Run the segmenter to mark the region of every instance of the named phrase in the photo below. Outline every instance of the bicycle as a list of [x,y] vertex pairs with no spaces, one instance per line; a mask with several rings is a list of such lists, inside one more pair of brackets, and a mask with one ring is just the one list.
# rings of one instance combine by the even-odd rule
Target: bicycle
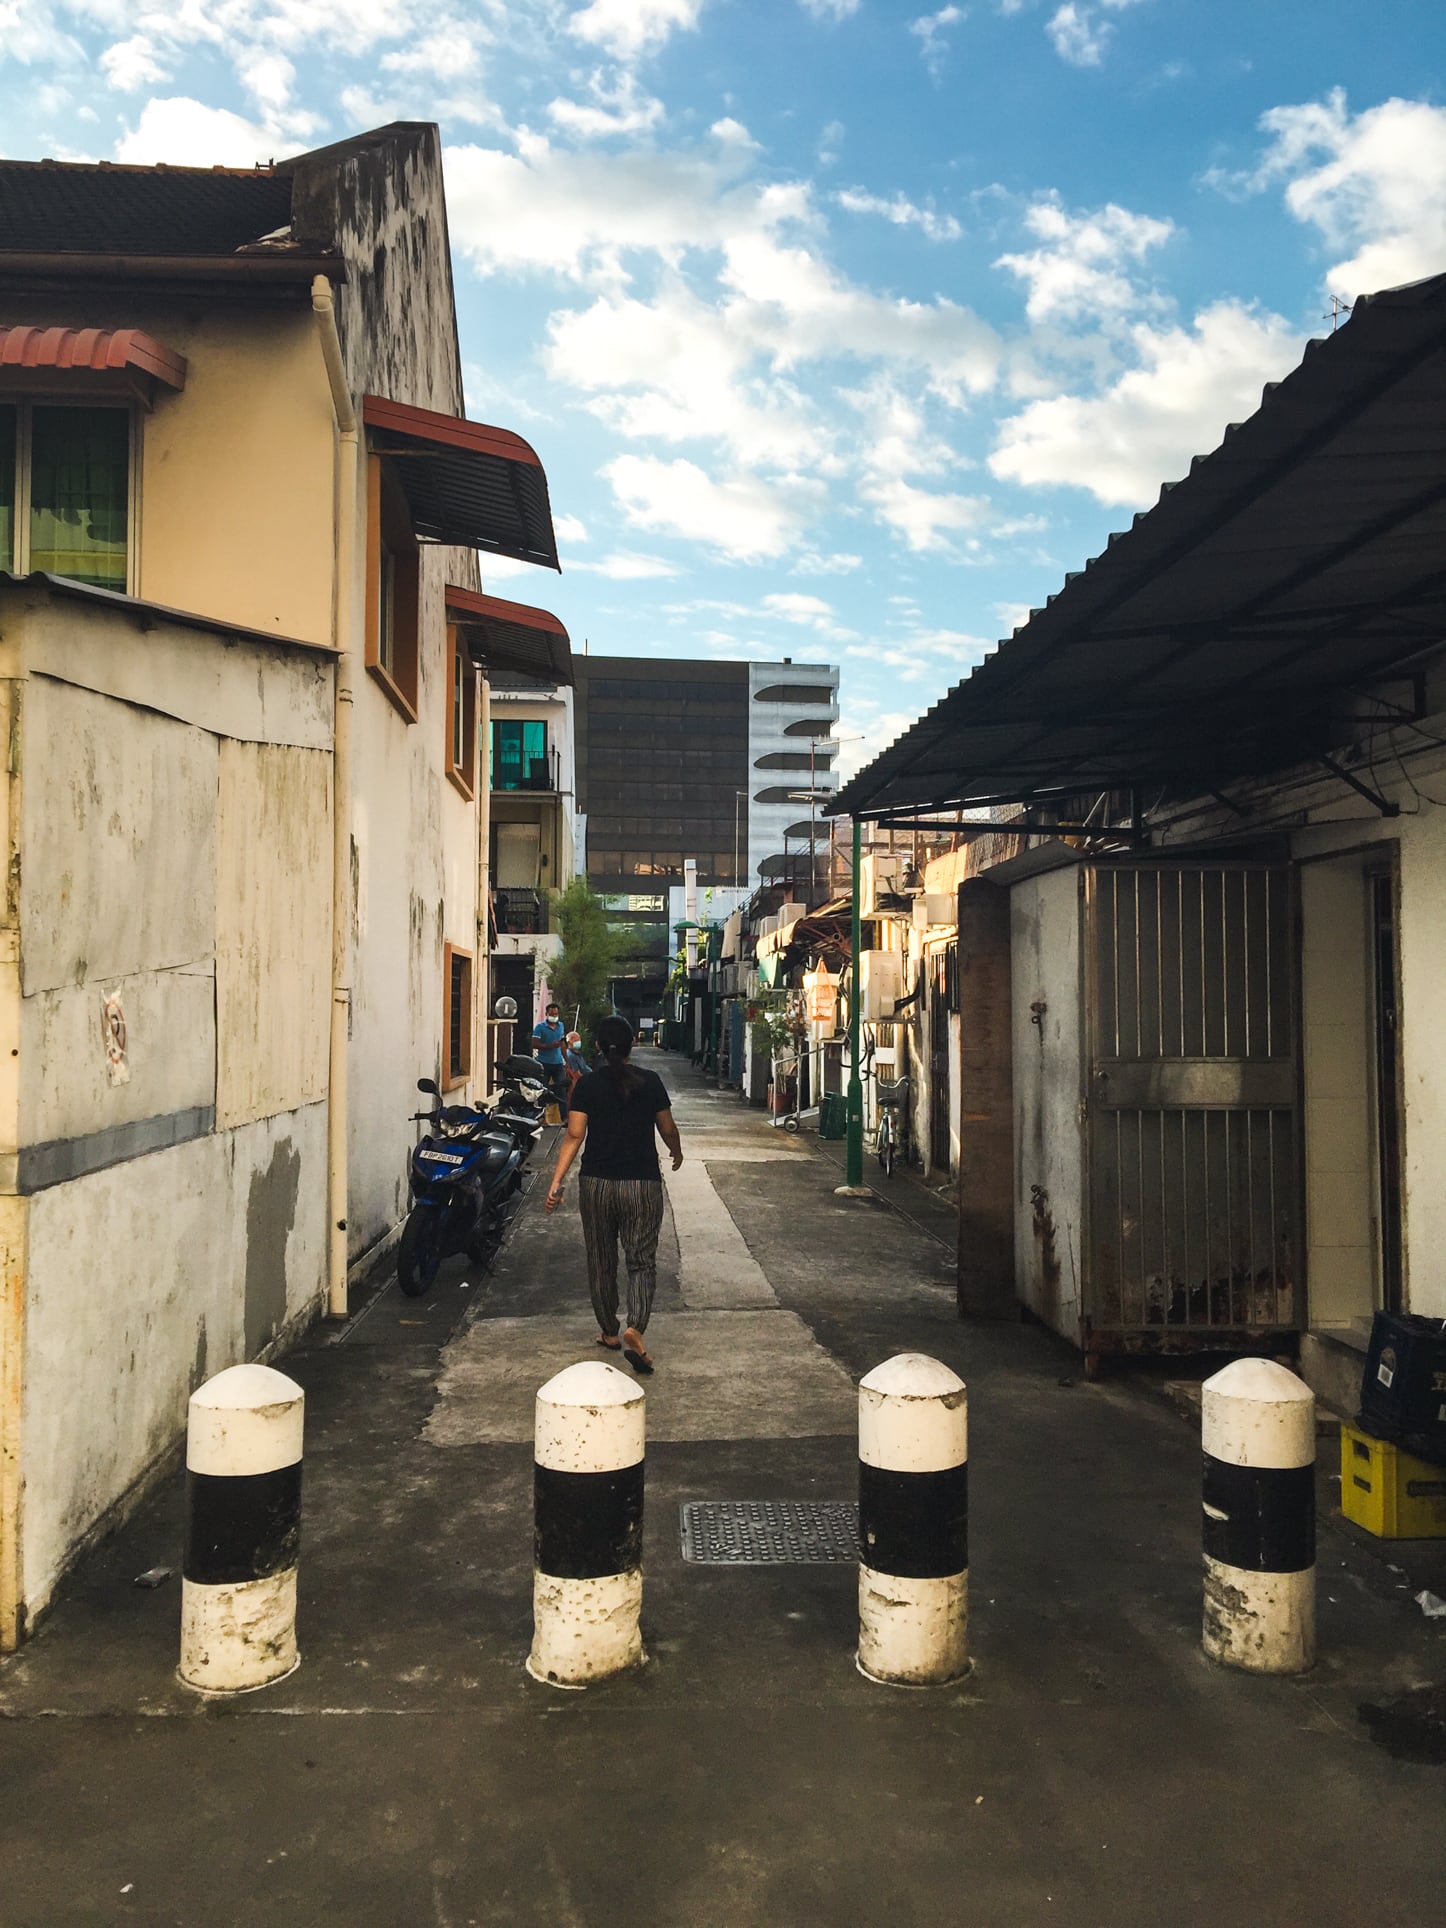
[[908,1100],[912,1082],[907,1073],[895,1080],[881,1079],[873,1070],[875,1048],[871,1038],[866,1045],[861,1071],[863,1078],[874,1077],[875,1104],[878,1115],[875,1142],[879,1163],[886,1177],[892,1177],[897,1155],[908,1158]]
[[908,1097],[911,1081],[907,1074],[896,1080],[875,1079],[875,1098],[879,1119],[876,1135],[876,1146],[879,1163],[886,1177],[892,1177],[897,1149],[907,1161]]

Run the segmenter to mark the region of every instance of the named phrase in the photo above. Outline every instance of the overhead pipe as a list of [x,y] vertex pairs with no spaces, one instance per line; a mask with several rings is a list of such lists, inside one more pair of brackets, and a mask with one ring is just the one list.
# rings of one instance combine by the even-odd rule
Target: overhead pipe
[[348,1310],[348,1041],[351,1000],[351,777],[354,700],[353,662],[360,451],[359,428],[343,361],[330,282],[319,274],[312,282],[312,300],[339,439],[336,505],[334,623],[335,662],[332,801],[333,815],[332,987],[329,1057],[327,1141],[328,1253],[327,1311],[331,1317],[344,1318]]

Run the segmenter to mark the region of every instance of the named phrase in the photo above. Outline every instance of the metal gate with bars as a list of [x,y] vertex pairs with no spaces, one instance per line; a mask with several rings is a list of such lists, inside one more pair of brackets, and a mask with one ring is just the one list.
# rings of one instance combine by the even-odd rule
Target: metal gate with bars
[[1088,868],[1085,877],[1087,1248],[1083,1337],[1089,1353],[1120,1346],[1197,1347],[1296,1328],[1304,1311],[1300,1275],[1294,915],[1291,873],[1284,866],[1133,863]]

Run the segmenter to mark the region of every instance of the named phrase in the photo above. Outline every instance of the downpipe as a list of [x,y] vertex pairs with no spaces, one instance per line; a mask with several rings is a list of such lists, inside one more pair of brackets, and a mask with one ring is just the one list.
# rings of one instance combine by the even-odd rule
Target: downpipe
[[327,1310],[330,1317],[345,1318],[348,1309],[348,1044],[351,1001],[351,837],[353,680],[360,444],[358,423],[344,369],[331,284],[320,274],[312,283],[312,300],[339,439],[336,511],[334,624],[335,662],[333,749],[333,840],[332,987],[329,1052],[327,1147],[328,1244],[327,1255]]

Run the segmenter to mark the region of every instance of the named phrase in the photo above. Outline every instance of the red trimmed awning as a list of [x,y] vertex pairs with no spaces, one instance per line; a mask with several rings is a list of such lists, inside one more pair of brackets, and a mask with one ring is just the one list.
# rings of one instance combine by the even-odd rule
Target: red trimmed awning
[[488,673],[505,672],[536,678],[542,684],[571,686],[574,681],[569,636],[562,622],[549,611],[449,585],[446,592],[447,617],[464,632],[475,665]]
[[370,395],[363,398],[363,419],[372,449],[392,457],[398,479],[408,499],[418,540],[474,548],[560,570],[545,473],[535,452],[524,440],[508,431]]
[[92,328],[76,329],[60,326],[0,326],[0,368],[97,371],[135,371],[177,391],[185,387],[187,360],[140,329],[103,330]]

